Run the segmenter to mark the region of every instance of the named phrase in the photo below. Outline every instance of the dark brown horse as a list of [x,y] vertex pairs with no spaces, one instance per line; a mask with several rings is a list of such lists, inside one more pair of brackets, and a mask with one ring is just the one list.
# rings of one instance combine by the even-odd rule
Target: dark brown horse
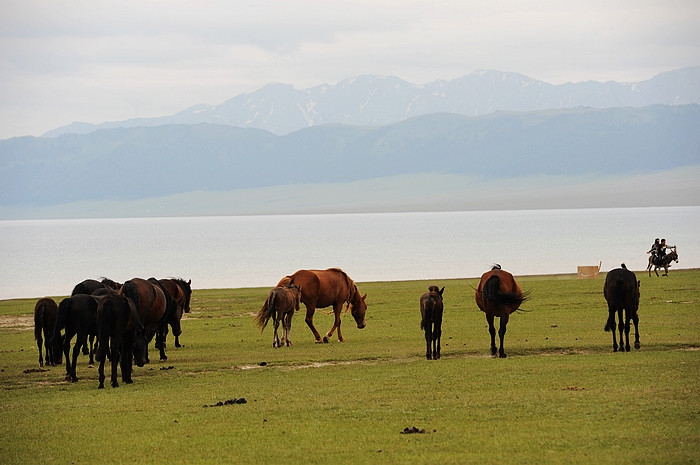
[[[352,315],[356,322],[358,329],[362,329],[366,326],[365,317],[367,306],[365,300],[367,295],[361,296],[355,284],[344,271],[338,268],[333,268],[325,270],[300,270],[291,275],[284,278],[278,283],[276,287],[288,287],[293,284],[301,289],[301,300],[307,309],[305,321],[313,333],[317,343],[327,343],[337,328],[339,341],[344,342],[340,327],[341,323],[341,312],[344,304],[348,303]],[[313,316],[316,308],[323,308],[333,306],[335,318],[334,324],[328,333],[322,338],[313,324]]]
[[295,312],[299,310],[300,306],[301,294],[300,288],[295,285],[290,285],[290,287],[276,287],[271,290],[264,304],[254,318],[254,320],[263,332],[270,318],[273,318],[274,331],[273,340],[273,348],[278,348],[282,346],[282,342],[278,335],[278,329],[281,321],[284,333],[283,339],[286,346],[291,346],[292,344],[289,338],[292,318]]
[[495,333],[494,318],[499,316],[500,322],[499,334],[500,344],[497,355],[501,358],[507,358],[504,349],[504,338],[510,314],[517,310],[523,302],[527,301],[527,295],[523,293],[520,287],[510,273],[501,269],[500,265],[495,265],[491,270],[483,274],[475,294],[476,305],[486,314],[491,340],[491,354],[495,357],[497,353],[495,342]]
[[99,389],[104,388],[104,366],[108,354],[111,361],[111,384],[114,389],[119,386],[117,379],[117,365],[121,362],[122,377],[123,381],[128,384],[133,382],[131,377],[132,367],[132,360],[140,367],[144,365],[146,361],[147,342],[145,338],[144,329],[135,305],[130,299],[122,295],[111,294],[104,297],[98,304],[97,312],[98,347],[97,358],[99,365]]
[[676,246],[673,246],[670,253],[659,259],[660,261],[656,263],[653,262],[653,256],[650,256],[649,259],[647,269],[650,278],[652,267],[657,277],[659,276],[658,269],[663,267],[665,271],[662,276],[668,276],[668,269],[672,264],[671,262],[676,261],[674,262],[678,263],[678,257],[677,250]]
[[173,331],[176,335],[181,333],[179,322],[176,318],[169,318],[176,313],[176,304],[170,297],[169,293],[165,291],[156,279],[152,278],[146,280],[139,278],[133,278],[122,285],[119,294],[130,298],[135,304],[145,331],[148,342],[156,335],[156,347],[160,352],[160,360],[164,361],[168,359],[165,353],[164,333],[170,320],[174,323]]
[[[58,307],[57,317],[52,339],[50,343],[57,350],[63,350],[66,360],[66,381],[77,382],[76,368],[77,360],[81,348],[87,345],[88,336],[96,336],[97,332],[96,316],[99,297],[82,294],[76,295],[62,300]],[[75,336],[76,340],[73,349],[72,360],[69,356],[71,339]],[[65,329],[65,334],[62,338],[60,333],[61,329]],[[94,363],[93,357],[90,353],[90,365]]]
[[424,330],[426,345],[426,356],[427,360],[436,360],[441,357],[440,350],[441,329],[443,312],[443,293],[445,288],[440,289],[434,285],[429,287],[429,292],[423,294],[420,299],[421,323],[421,330]]
[[[184,313],[190,313],[191,287],[191,280],[185,281],[179,278],[159,279],[160,284],[165,288],[175,302],[176,306],[175,318],[180,322]],[[182,347],[179,340],[180,334],[175,334],[175,327],[172,321],[169,322],[175,337],[175,347]]]
[[44,361],[42,353],[42,343],[45,347],[46,359],[47,364],[53,366],[58,365],[62,363],[62,354],[60,350],[55,350],[54,346],[49,342],[53,335],[58,311],[58,307],[55,301],[50,298],[42,298],[37,301],[34,310],[34,332],[39,354],[39,363],[40,367],[44,367]]
[[[610,271],[606,277],[603,292],[608,305],[609,316],[605,326],[605,331],[612,331],[613,343],[613,349],[616,353],[618,349],[615,331],[616,330],[615,313],[617,313],[619,322],[620,344],[620,351],[630,351],[629,335],[630,329],[630,319],[635,325],[635,348],[640,349],[638,326],[638,310],[640,295],[639,289],[640,283],[633,272],[629,271],[623,262],[622,267]],[[623,346],[623,333],[625,337],[625,343]],[[623,309],[625,314],[623,319]]]
[[89,295],[93,294],[97,291],[104,289],[117,292],[122,285],[110,279],[106,278],[101,278],[103,279],[99,281],[92,279],[87,279],[76,285],[72,291],[71,296],[78,294],[85,294]]

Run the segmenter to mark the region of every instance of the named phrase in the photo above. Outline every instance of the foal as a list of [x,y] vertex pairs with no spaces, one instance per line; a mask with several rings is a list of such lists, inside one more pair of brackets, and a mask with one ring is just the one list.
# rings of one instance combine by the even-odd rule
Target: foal
[[283,340],[287,347],[292,345],[289,337],[289,333],[291,329],[291,321],[295,311],[299,311],[301,296],[301,288],[293,284],[289,286],[276,287],[271,290],[265,302],[260,310],[254,318],[254,320],[263,331],[270,318],[273,318],[274,331],[273,342],[273,348],[277,348],[282,346],[282,342],[278,335],[278,329],[281,321],[284,332]]
[[431,285],[427,293],[423,294],[420,299],[421,323],[421,330],[424,330],[426,343],[426,356],[427,360],[436,360],[440,358],[440,346],[441,330],[443,311],[443,300],[442,295],[444,291],[444,287],[439,290],[437,286]]

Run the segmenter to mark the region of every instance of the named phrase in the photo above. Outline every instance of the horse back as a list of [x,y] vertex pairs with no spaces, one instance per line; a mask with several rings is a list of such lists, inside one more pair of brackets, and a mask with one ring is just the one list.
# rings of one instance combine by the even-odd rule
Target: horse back
[[610,271],[607,275],[604,286],[604,296],[610,307],[615,308],[626,308],[636,311],[638,307],[640,294],[639,291],[639,285],[635,274],[631,271],[622,268],[618,268]]
[[521,304],[525,301],[521,288],[515,280],[511,273],[499,268],[493,269],[483,274],[481,278],[475,294],[475,300],[479,308],[486,313],[499,317],[506,316],[518,309]]

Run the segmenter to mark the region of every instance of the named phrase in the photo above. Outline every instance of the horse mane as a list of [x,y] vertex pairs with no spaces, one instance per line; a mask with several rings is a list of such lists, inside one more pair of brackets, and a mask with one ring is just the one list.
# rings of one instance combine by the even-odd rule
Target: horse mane
[[339,273],[345,278],[348,289],[348,295],[346,299],[347,306],[346,311],[349,309],[349,305],[355,295],[359,293],[359,291],[353,280],[348,276],[346,272],[339,268],[330,268],[327,270]]
[[186,294],[191,295],[192,292],[190,284],[182,278],[171,277],[170,279],[177,283],[180,287]]

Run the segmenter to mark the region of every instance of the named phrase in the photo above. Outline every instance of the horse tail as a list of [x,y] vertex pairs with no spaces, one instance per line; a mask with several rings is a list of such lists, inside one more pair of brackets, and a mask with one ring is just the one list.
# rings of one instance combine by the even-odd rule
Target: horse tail
[[39,300],[35,305],[34,316],[34,332],[35,340],[41,339],[42,335],[42,329],[44,325],[45,318],[44,315],[45,309],[45,305],[43,300]]
[[494,273],[485,283],[482,290],[483,299],[492,303],[506,306],[512,308],[517,308],[528,299],[527,293],[522,293],[504,292],[500,290],[500,277]]
[[[613,302],[614,306],[618,306],[623,301],[624,295],[624,280],[621,278],[617,278],[613,286],[610,299],[608,300]],[[607,332],[611,330],[614,330],[616,325],[615,320],[615,316],[614,312],[610,312],[609,316],[604,329]]]
[[51,338],[50,345],[57,345],[60,343],[61,335],[60,333],[61,329],[66,328],[69,323],[69,315],[71,304],[71,298],[64,298],[58,306],[57,316],[54,329],[53,334]]
[[121,290],[123,295],[124,295],[133,301],[137,309],[140,309],[140,300],[138,290],[135,284],[130,280],[125,282],[122,286]]
[[423,317],[421,321],[421,330],[423,330],[431,324],[433,319],[435,303],[432,298],[428,298],[425,302],[424,308]]
[[261,329],[261,333],[264,330],[275,310],[275,306],[276,294],[273,292],[271,292],[263,305],[258,313],[255,315],[254,320]]

